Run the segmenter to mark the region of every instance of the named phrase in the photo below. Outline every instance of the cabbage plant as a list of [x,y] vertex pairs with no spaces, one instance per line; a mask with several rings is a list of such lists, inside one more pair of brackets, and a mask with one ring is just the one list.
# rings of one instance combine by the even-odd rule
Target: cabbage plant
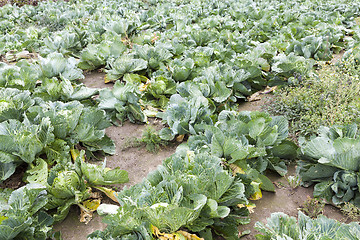
[[337,205],[347,202],[351,202],[355,205],[360,206],[359,174],[360,158],[360,140],[357,134],[358,129],[355,123],[351,125],[327,127],[320,127],[318,136],[308,141],[303,141],[301,149],[301,158],[304,160],[300,162],[298,171],[302,179],[303,185],[308,186],[315,183],[314,190],[314,196],[323,198]]

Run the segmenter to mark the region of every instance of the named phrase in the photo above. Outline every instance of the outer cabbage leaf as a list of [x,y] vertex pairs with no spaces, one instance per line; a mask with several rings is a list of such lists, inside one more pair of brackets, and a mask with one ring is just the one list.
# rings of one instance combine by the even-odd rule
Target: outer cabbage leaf
[[140,46],[135,44],[134,49],[139,57],[147,61],[150,68],[154,69],[158,69],[161,63],[162,63],[168,60],[172,57],[172,55],[167,49],[160,45],[157,45],[154,47],[147,45]]
[[76,101],[66,103],[58,102],[48,102],[40,104],[40,106],[36,106],[30,109],[29,108],[29,112],[34,113],[35,117],[29,113],[29,118],[41,119],[43,117],[49,117],[54,128],[54,133],[57,138],[64,139],[68,136],[73,133],[75,129],[79,122],[80,117],[84,108],[84,107],[80,102]]
[[97,141],[102,139],[105,135],[105,129],[111,125],[109,121],[106,117],[105,111],[95,108],[84,108],[79,118],[79,121],[72,134],[71,133],[71,137],[75,142],[79,141],[84,143]]
[[48,37],[43,40],[45,45],[41,50],[42,54],[47,54],[51,53],[56,52],[63,54],[64,56],[73,55],[83,49],[86,43],[86,31],[82,31],[79,29],[75,27],[73,32],[65,31],[59,32],[50,37]]
[[146,122],[147,118],[142,109],[139,103],[140,97],[140,92],[137,84],[130,82],[125,84],[117,81],[114,86],[112,90],[106,89],[100,90],[99,104],[99,108],[110,111],[113,110],[113,114],[122,122],[128,119],[132,122],[136,122],[137,121],[142,122]]
[[0,141],[3,141],[3,144],[1,144],[0,151],[19,157],[23,161],[29,163],[33,162],[35,158],[42,150],[46,146],[54,141],[53,127],[51,125],[49,118],[43,118],[39,125],[32,125],[29,121],[25,120],[22,123],[16,120],[12,119],[2,123],[0,123]]
[[[0,162],[0,183],[5,180],[9,178],[15,171],[17,166],[14,162],[9,162],[3,163],[5,162]],[[2,155],[1,153],[0,155]]]
[[67,59],[60,53],[55,52],[50,54],[45,58],[41,58],[40,56],[40,66],[42,71],[43,77],[49,78],[62,76],[64,78],[71,81],[72,80],[83,79],[84,75],[82,74],[82,70],[76,67],[77,61],[73,58],[71,57]]
[[121,56],[126,50],[127,49],[125,45],[121,42],[116,41],[112,42],[106,41],[104,41],[97,45],[95,44],[90,44],[82,51],[81,56],[80,62],[78,63],[78,67],[85,70],[92,70],[106,65],[108,59],[113,58],[117,58]]
[[328,135],[323,135],[313,139],[309,141],[304,144],[301,150],[302,154],[305,159],[311,159],[316,161],[322,164],[346,170],[359,171],[360,161],[360,151],[358,150],[360,146],[360,139],[356,138],[339,137],[333,140],[328,137]]
[[145,217],[149,219],[149,222],[153,225],[159,228],[160,231],[173,232],[177,231],[180,227],[184,226],[198,218],[200,214],[201,210],[206,203],[207,198],[203,195],[197,194],[192,194],[185,199],[181,205],[175,204],[161,203],[157,203],[151,206],[141,208]]
[[[178,152],[164,161],[163,165],[158,166],[157,170],[149,174],[143,182],[122,191],[117,194],[117,198],[121,206],[115,214],[111,214],[104,218],[109,227],[103,232],[97,232],[97,236],[110,236],[121,239],[131,233],[137,232],[140,225],[147,224],[152,224],[161,231],[173,232],[183,227],[196,232],[204,230],[215,223],[217,219],[224,218],[224,222],[228,220],[228,216],[234,213],[237,204],[246,204],[245,189],[240,179],[236,179],[228,172],[221,167],[221,159],[207,154],[195,154],[185,150],[178,150]],[[232,227],[230,235],[235,236],[237,232],[236,228]],[[239,223],[242,221],[234,221]]]
[[0,221],[0,239],[14,239],[18,238],[25,239],[37,239],[46,240],[50,235],[51,226],[53,223],[53,218],[43,211],[41,209],[46,205],[47,201],[46,189],[44,186],[37,184],[29,184],[12,192],[6,204],[0,208],[0,216],[4,217],[4,220]]
[[[359,227],[357,223],[345,224],[321,215],[317,219],[312,219],[300,212],[298,214],[298,220],[283,213],[273,213],[270,218],[268,218],[266,226],[259,222],[255,223],[255,228],[263,234],[256,235],[256,239],[286,239],[290,240],[317,239],[357,239]],[[353,227],[357,225],[357,227]]]
[[16,119],[21,121],[22,119],[22,114],[30,107],[35,103],[33,99],[30,96],[30,92],[28,91],[21,91],[16,89],[10,88],[0,88],[0,122],[10,119]]
[[315,187],[314,195],[325,198],[337,205],[347,202],[351,202],[356,205],[360,205],[360,201],[359,178],[358,174],[360,161],[360,154],[359,150],[360,144],[360,139],[356,136],[357,128],[352,125],[348,126],[336,126],[329,128],[323,127],[319,129],[319,136],[309,141],[303,142],[301,151],[303,159],[310,160],[310,163],[304,162],[300,162],[298,171],[305,186],[312,184],[314,182],[318,182]]
[[290,55],[280,54],[278,55],[273,58],[274,62],[272,66],[272,71],[273,71],[278,75],[284,77],[291,77],[295,74],[293,73],[298,73],[304,76],[305,76],[309,73],[312,68],[314,64],[314,60],[308,60],[301,56],[297,56],[293,53],[288,54]]
[[36,82],[39,78],[41,74],[41,70],[37,65],[33,65],[29,64],[26,60],[21,60],[15,65],[10,65],[3,63],[0,64],[0,87],[8,87],[15,88],[23,90],[31,90],[35,88]]
[[[178,135],[189,134],[195,134],[196,132],[194,128],[195,124],[199,124],[204,123],[211,124],[212,120],[210,116],[212,112],[209,108],[209,102],[207,99],[200,95],[194,98],[185,98],[179,95],[180,94],[176,94],[171,96],[168,106],[165,112],[157,115],[166,121],[170,128],[172,136]],[[165,138],[164,133],[165,130],[161,130],[160,137]]]
[[112,169],[104,167],[106,166],[106,162],[105,160],[103,164],[104,165],[100,166],[93,164],[87,163],[83,160],[83,156],[84,152],[82,152],[76,160],[76,163],[80,169],[88,184],[93,185],[91,186],[101,185],[105,185],[118,184],[125,183],[129,181],[128,177],[128,173],[124,170],[120,170],[120,168],[118,168]]
[[142,59],[136,59],[132,57],[129,55],[124,55],[122,56],[111,63],[109,63],[111,69],[107,71],[107,73],[106,77],[107,81],[112,81],[116,80],[120,78],[125,74],[127,73],[131,73],[146,69],[147,67],[147,61],[146,61]]
[[172,73],[173,79],[178,82],[184,81],[188,79],[192,71],[194,66],[194,62],[192,59],[188,58],[184,60],[177,59],[173,60],[170,64],[170,70]]

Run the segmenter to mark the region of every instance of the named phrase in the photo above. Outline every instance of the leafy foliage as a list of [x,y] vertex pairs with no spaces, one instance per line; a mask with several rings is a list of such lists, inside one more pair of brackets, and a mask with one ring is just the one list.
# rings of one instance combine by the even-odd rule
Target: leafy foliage
[[[230,111],[222,111],[219,115],[215,126],[201,125],[196,126],[197,129],[202,129],[202,133],[198,135],[194,135],[189,138],[189,145],[191,149],[199,149],[202,151],[210,152],[216,156],[225,158],[228,163],[236,165],[246,172],[249,168],[262,173],[267,169],[271,169],[283,176],[286,174],[286,164],[279,158],[286,159],[292,159],[296,157],[297,146],[291,142],[286,140],[288,133],[287,121],[282,117],[271,117],[267,114],[258,112],[242,112],[238,113]],[[201,146],[205,145],[208,147]]]
[[142,136],[138,141],[146,145],[146,147],[147,151],[155,153],[159,151],[161,146],[166,146],[168,142],[161,139],[158,133],[152,127],[148,127],[143,131]]
[[40,58],[40,66],[42,73],[43,77],[50,78],[60,76],[68,80],[75,80],[84,78],[84,77],[81,70],[76,67],[76,60],[73,58],[64,58],[64,56],[60,53],[53,52],[46,57],[48,58]]
[[[268,168],[277,171],[281,174],[286,173],[286,166],[279,157],[293,156],[297,149],[296,145],[284,146],[290,144],[285,140],[288,134],[287,121],[281,117],[271,118],[268,114],[257,112],[252,113],[248,112],[239,113],[228,111],[224,111],[219,114],[219,120],[214,125],[206,124],[194,124],[195,133],[191,135],[187,143],[179,146],[176,153],[164,161],[156,171],[150,173],[143,182],[117,193],[117,198],[121,207],[113,210],[107,206],[100,207],[99,213],[107,213],[103,221],[109,225],[105,231],[97,231],[89,235],[89,239],[125,239],[129,237],[144,236],[142,237],[152,239],[151,225],[157,228],[162,232],[174,233],[181,228],[201,234],[211,231],[228,239],[238,239],[237,225],[248,223],[248,210],[246,206],[249,199],[258,199],[261,194],[260,188],[267,191],[275,191],[275,187],[267,177],[261,174]],[[230,167],[227,169],[222,168],[223,161]]]
[[44,206],[47,204],[48,200],[46,189],[44,186],[37,184],[29,184],[25,186],[13,191],[5,202],[2,202],[0,209],[0,239],[40,239],[44,240],[51,236],[51,226],[55,220],[43,210]]
[[100,91],[99,102],[99,108],[106,110],[112,113],[114,119],[114,115],[115,117],[122,122],[128,119],[132,122],[147,122],[147,117],[144,113],[139,103],[140,90],[139,89],[138,84],[130,82],[124,83],[117,81],[114,86],[112,90],[108,89],[103,89]]
[[[208,237],[212,231],[228,239],[238,239],[236,225],[247,222],[247,207],[238,208],[237,203],[245,204],[248,198],[259,199],[261,189],[273,191],[273,184],[262,174],[268,167],[284,175],[285,167],[283,160],[296,157],[296,146],[287,140],[287,122],[282,118],[259,114],[236,114],[229,111],[236,108],[236,103],[268,85],[293,84],[310,75],[315,60],[328,60],[332,54],[349,47],[355,47],[360,40],[356,17],[360,15],[360,8],[356,1],[327,1],[309,2],[267,0],[260,3],[253,1],[137,1],[58,1],[44,1],[35,6],[19,6],[7,5],[0,9],[0,51],[3,61],[18,61],[14,64],[0,63],[0,116],[1,150],[0,173],[1,181],[11,176],[19,164],[28,164],[25,181],[44,184],[48,191],[48,200],[44,209],[53,209],[55,221],[63,219],[72,204],[77,204],[84,209],[85,201],[91,194],[91,188],[104,189],[96,185],[123,182],[126,178],[124,171],[92,165],[83,161],[83,155],[77,156],[76,149],[84,149],[88,152],[99,151],[111,154],[115,152],[113,141],[105,135],[105,128],[116,121],[146,122],[148,116],[160,116],[168,126],[161,131],[160,139],[150,134],[152,141],[170,140],[177,136],[191,135],[193,155],[180,150],[144,182],[119,194],[126,196],[118,200],[122,202],[121,211],[106,220],[110,223],[107,231],[93,233],[92,238],[112,239],[112,235],[120,238],[151,239],[155,224],[162,231],[179,233],[178,228],[186,228]],[[82,70],[94,70],[99,68],[107,72],[105,82],[116,81],[113,89],[90,89],[76,82],[84,77]],[[348,197],[355,191],[352,170],[341,169],[334,178],[338,198]],[[224,161],[226,170],[220,165]]]
[[[236,226],[240,223],[247,223],[247,209],[238,209],[237,204],[247,203],[244,186],[240,178],[235,178],[221,167],[219,158],[206,154],[197,154],[184,150],[179,150],[176,154],[167,159],[141,183],[116,194],[121,207],[116,212],[106,216],[104,221],[109,225],[104,232],[98,231],[90,235],[90,239],[95,238],[105,239],[114,238],[124,239],[131,236],[133,237],[141,235],[148,238],[152,236],[148,226],[152,225],[158,227],[160,231],[175,232],[181,227],[185,227],[191,231],[198,232],[206,229],[206,227],[211,227],[217,232],[217,224],[221,217],[233,223],[227,227],[232,231],[227,233],[229,238],[238,235]],[[233,214],[242,211],[242,217]]]
[[196,133],[194,128],[195,124],[205,123],[206,124],[212,124],[211,114],[211,110],[209,108],[209,102],[206,98],[199,94],[197,97],[192,97],[185,98],[177,94],[172,95],[169,101],[167,109],[164,113],[159,113],[158,116],[165,120],[170,127],[162,129],[160,133],[160,137],[165,140],[171,140],[177,135],[192,134]]
[[256,239],[260,240],[267,239],[271,240],[274,239],[289,239],[293,240],[318,239],[355,239],[359,238],[360,231],[359,224],[355,222],[348,224],[342,223],[332,219],[330,219],[322,215],[315,219],[311,219],[299,211],[297,220],[293,217],[287,215],[283,213],[273,213],[267,221],[266,226],[259,222],[255,223],[255,228],[263,234],[256,235]]
[[117,58],[126,51],[126,46],[121,42],[115,42],[117,41],[111,42],[107,42],[105,41],[98,45],[94,44],[90,44],[83,50],[81,56],[79,64],[78,62],[78,67],[85,70],[90,70],[98,68],[106,65],[108,59],[115,58]]
[[[86,208],[81,204],[90,197],[92,192],[92,187],[103,185],[107,185],[127,182],[128,180],[127,172],[117,168],[112,170],[105,167],[106,162],[104,162],[103,166],[99,166],[87,163],[83,160],[85,159],[83,150],[75,159],[75,163],[59,164],[52,168],[48,175],[45,185],[46,185],[49,193],[49,201],[45,207],[47,210],[56,209],[54,216],[55,221],[62,221],[67,215],[71,206],[75,204],[80,205],[84,208]],[[38,178],[36,182],[40,181]]]
[[359,175],[358,150],[359,139],[357,136],[357,126],[354,124],[345,126],[335,126],[331,128],[323,127],[319,129],[319,136],[309,141],[303,143],[301,149],[302,159],[307,160],[300,162],[299,173],[305,186],[315,183],[314,192],[314,196],[324,198],[328,201],[332,201],[336,206],[345,202],[350,202],[359,207],[359,198],[360,194],[358,184]]
[[106,76],[108,81],[120,79],[124,74],[136,72],[147,68],[147,64],[146,60],[133,58],[132,56],[128,56],[124,55],[113,62],[109,63],[112,69],[108,71],[107,76]]
[[279,114],[287,116],[290,122],[292,134],[309,136],[315,133],[320,126],[331,126],[335,124],[349,124],[358,120],[358,116],[359,94],[359,82],[357,66],[349,60],[341,62],[338,66],[323,65],[319,72],[318,77],[313,77],[306,79],[296,80],[300,85],[283,89],[278,92],[276,97],[269,106],[269,112],[273,114]]

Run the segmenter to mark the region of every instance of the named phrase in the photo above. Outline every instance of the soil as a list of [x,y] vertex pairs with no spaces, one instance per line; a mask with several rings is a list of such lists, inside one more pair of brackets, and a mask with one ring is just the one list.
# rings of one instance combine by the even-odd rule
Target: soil
[[333,55],[333,57],[331,61],[330,60],[331,65],[334,65],[341,60],[345,52],[346,51],[342,50],[338,53]]
[[85,84],[87,87],[96,88],[113,88],[111,87],[115,84],[111,82],[109,83],[105,83],[105,73],[100,71],[92,71],[90,72],[84,72],[85,79],[81,80],[81,82]]
[[[131,143],[132,139],[140,137],[147,125],[139,125],[126,122],[120,127],[113,126],[108,128],[106,132],[115,142],[117,147],[115,156],[107,156],[107,166],[112,168],[117,167],[128,171],[130,180],[128,183],[116,186],[119,189],[139,183],[146,175],[157,167],[167,157],[175,152],[176,146],[170,146],[162,148],[157,154],[147,152],[144,147],[131,147]],[[239,231],[251,230],[251,234],[245,236],[241,239],[250,240],[255,239],[256,230],[253,229],[254,224],[258,221],[266,223],[266,218],[270,217],[271,213],[278,212],[282,212],[296,217],[300,208],[312,193],[313,189],[309,188],[298,187],[294,189],[289,186],[287,179],[270,173],[268,176],[274,183],[277,186],[276,193],[268,192],[263,192],[263,198],[254,202],[256,207],[251,215],[251,223],[239,227]],[[64,240],[85,240],[87,235],[96,230],[101,230],[105,228],[107,224],[102,223],[100,217],[95,214],[93,220],[86,225],[79,222],[80,211],[77,207],[73,207],[67,218],[61,223],[55,225],[54,229],[61,232]],[[95,87],[99,88],[112,87],[113,84],[104,84],[104,73],[94,72],[87,74],[83,82],[89,87]],[[273,97],[271,94],[263,94],[260,101],[246,102],[240,105],[239,111],[260,111],[265,104]],[[326,205],[324,209],[324,215],[342,221],[346,220],[339,210],[330,205]],[[158,129],[162,126],[161,121],[151,118],[148,124]],[[288,175],[295,175],[295,164],[290,164]]]
[[263,94],[259,95],[260,100],[253,101],[240,103],[238,110],[239,111],[261,111],[265,110],[262,108],[271,101],[274,97],[274,95],[270,94]]
[[18,166],[15,171],[14,174],[11,175],[10,178],[6,179],[4,182],[0,183],[0,188],[5,188],[16,189],[21,187],[25,185],[25,184],[22,180],[25,172],[27,168],[25,165],[20,165],[22,166]]

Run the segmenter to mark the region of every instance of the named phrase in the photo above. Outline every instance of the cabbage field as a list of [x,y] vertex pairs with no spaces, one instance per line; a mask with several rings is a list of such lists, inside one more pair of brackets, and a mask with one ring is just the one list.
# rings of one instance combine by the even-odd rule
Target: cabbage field
[[[280,188],[268,175],[287,176],[289,163],[297,165],[295,179],[287,178],[290,185],[314,186],[314,197],[340,208],[351,205],[353,216],[360,207],[360,141],[357,121],[321,126],[314,136],[303,135],[299,129],[295,136],[289,136],[289,116],[272,114],[266,111],[239,111],[239,104],[282,88],[305,85],[304,81],[319,81],[318,71],[323,66],[332,65],[334,56],[340,56],[340,67],[350,63],[352,69],[347,84],[359,79],[360,43],[360,4],[353,0],[260,0],[97,0],[43,1],[30,5],[23,1],[1,2],[0,15],[0,240],[16,239],[20,240],[62,239],[61,232],[53,230],[75,209],[81,212],[80,221],[88,224],[96,212],[106,225],[89,234],[87,240],[216,239],[236,240],[244,236],[248,239],[360,239],[359,223],[344,223],[322,216],[313,219],[300,211],[297,218],[274,212],[265,223],[256,222],[257,235],[238,228],[250,223],[257,200]],[[141,155],[145,148],[134,152],[144,158],[131,167],[140,171],[129,172],[127,159],[118,138],[123,142],[140,129],[145,129],[141,139],[133,139],[127,148],[146,146],[150,150],[158,153]],[[97,87],[90,86],[89,76],[99,76]],[[112,133],[121,128],[128,128],[119,137]],[[350,107],[358,111],[360,105],[354,99]],[[141,163],[157,157],[157,162],[147,162],[142,172]],[[155,129],[143,128],[152,124]]]

